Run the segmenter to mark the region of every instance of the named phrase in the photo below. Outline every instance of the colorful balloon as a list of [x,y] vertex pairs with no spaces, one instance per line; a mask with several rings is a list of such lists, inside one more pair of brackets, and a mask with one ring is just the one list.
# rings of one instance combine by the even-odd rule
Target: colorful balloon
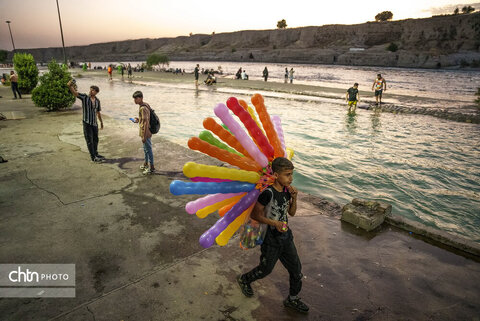
[[222,217],[238,202],[233,202],[229,204],[224,206],[218,210],[219,216]]
[[235,137],[230,132],[226,130],[220,125],[219,125],[213,118],[209,117],[203,120],[203,124],[204,128],[211,131],[220,138],[226,143],[233,148],[245,156],[253,160],[253,159],[248,153],[245,149]]
[[280,142],[276,133],[269,115],[264,104],[264,99],[260,94],[256,94],[250,99],[255,107],[266,133],[270,143],[274,149],[274,158],[284,155]]
[[197,183],[193,182],[186,182],[177,180],[173,180],[170,185],[170,192],[174,195],[197,194],[204,194],[227,193],[233,193],[246,192],[250,191],[255,188],[255,184],[253,184],[242,182],[232,182],[212,183],[208,183],[201,182]]
[[260,178],[259,174],[255,172],[215,166],[199,164],[192,162],[186,162],[183,168],[183,172],[186,177],[197,177],[195,176],[214,178],[225,179],[229,179],[235,181],[240,181],[252,183],[257,183]]
[[204,141],[219,148],[223,149],[240,156],[242,157],[245,155],[243,155],[227,145],[223,143],[216,138],[215,138],[211,132],[204,130],[206,131],[202,131],[199,135],[199,138]]
[[294,156],[294,150],[288,147],[286,149],[287,157],[289,160],[293,160],[292,159]]
[[209,214],[214,212],[224,206],[229,204],[233,202],[237,202],[246,194],[244,193],[241,195],[235,196],[228,199],[226,199],[216,203],[203,208],[197,211],[196,214],[199,218],[204,218],[209,215]]
[[229,199],[235,196],[243,195],[245,193],[228,193],[224,194],[222,193],[219,193],[215,194],[211,194],[193,201],[188,202],[185,207],[186,211],[190,214],[194,214],[199,210],[206,207],[224,200]]
[[252,204],[250,207],[239,216],[230,224],[228,225],[226,229],[219,234],[216,239],[215,238],[217,244],[221,246],[225,246],[233,235],[240,227],[245,221],[246,219],[250,214],[255,204]]
[[221,179],[206,177],[192,177],[189,179],[193,182],[229,182],[233,180],[225,179]]
[[271,118],[272,122],[273,122],[274,128],[276,132],[280,142],[282,149],[282,150],[284,153],[283,157],[287,156],[286,155],[285,142],[283,129],[281,124],[281,120],[279,116],[275,115],[274,114]]
[[237,155],[224,150],[210,144],[196,137],[191,137],[188,141],[188,145],[190,149],[200,151],[210,156],[218,159],[222,161],[238,167],[245,170],[252,171],[258,171],[262,168],[254,161],[245,157],[241,157]]
[[249,192],[226,214],[222,217],[209,229],[200,237],[199,242],[204,248],[208,248],[213,245],[217,236],[242,213],[252,204],[256,201],[258,197],[260,192],[257,188]]
[[267,166],[268,162],[267,158],[258,148],[251,139],[245,132],[238,123],[230,114],[228,108],[223,104],[218,104],[214,109],[214,113],[226,124],[237,139],[253,158],[262,168]]
[[256,116],[255,111],[249,106],[248,106],[247,102],[243,100],[239,100],[240,105],[245,109],[246,109],[259,128],[261,129],[263,133],[265,133],[261,124],[258,120]]
[[274,151],[268,140],[247,111],[239,104],[238,100],[234,97],[230,97],[227,101],[227,107],[240,119],[251,136],[260,148],[265,156],[270,160],[273,159]]

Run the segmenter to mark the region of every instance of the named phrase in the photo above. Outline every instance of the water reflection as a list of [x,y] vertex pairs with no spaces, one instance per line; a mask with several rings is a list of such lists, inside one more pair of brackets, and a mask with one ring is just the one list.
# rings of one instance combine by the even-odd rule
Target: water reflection
[[356,134],[357,126],[357,117],[356,113],[347,112],[344,119],[346,129],[350,135],[354,135]]
[[381,131],[381,123],[380,118],[381,112],[379,108],[374,108],[370,116],[372,128],[372,135],[378,135]]

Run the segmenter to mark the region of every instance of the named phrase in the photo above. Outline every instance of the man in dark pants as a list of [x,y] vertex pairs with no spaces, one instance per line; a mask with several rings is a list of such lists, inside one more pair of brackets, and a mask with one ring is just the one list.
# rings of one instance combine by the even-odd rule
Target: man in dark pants
[[67,85],[74,96],[78,98],[82,101],[83,119],[83,127],[84,135],[92,161],[97,163],[102,162],[105,158],[101,155],[99,155],[97,150],[98,144],[98,135],[97,116],[100,122],[101,129],[103,129],[103,123],[100,112],[101,110],[100,100],[96,96],[100,89],[96,86],[91,86],[88,97],[85,93],[78,93],[70,80]]
[[18,87],[18,76],[14,73],[13,69],[10,73],[10,76],[11,88],[14,94],[14,99],[17,99],[17,93],[18,93],[20,100],[22,97]]

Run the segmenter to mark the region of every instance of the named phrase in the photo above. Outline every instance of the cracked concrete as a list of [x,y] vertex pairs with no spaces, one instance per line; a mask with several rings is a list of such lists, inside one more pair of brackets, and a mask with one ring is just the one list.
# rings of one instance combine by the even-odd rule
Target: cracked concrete
[[[464,257],[429,244],[395,228],[383,227],[373,232],[365,233],[338,219],[340,206],[310,195],[300,194],[298,214],[291,222],[305,277],[301,296],[312,308],[307,316],[283,309],[282,301],[288,292],[288,274],[279,263],[270,276],[253,284],[254,298],[243,298],[234,277],[258,264],[259,248],[242,252],[235,237],[227,246],[202,249],[198,243],[198,237],[215,222],[214,214],[202,220],[185,213],[184,204],[196,196],[174,196],[169,193],[169,184],[172,179],[182,178],[181,165],[192,159],[205,164],[219,164],[214,160],[171,143],[156,135],[154,140],[158,174],[145,177],[137,170],[142,161],[139,137],[121,132],[113,119],[105,119],[105,130],[100,132],[100,151],[109,159],[103,164],[94,164],[89,160],[82,134],[79,108],[57,113],[45,113],[33,107],[27,96],[22,101],[0,98],[0,110],[22,109],[27,119],[0,122],[0,155],[10,161],[0,165],[0,263],[74,263],[76,267],[76,297],[72,299],[0,299],[1,320],[477,320],[480,315],[480,265],[477,258]],[[0,96],[9,97],[4,87],[0,88]]]

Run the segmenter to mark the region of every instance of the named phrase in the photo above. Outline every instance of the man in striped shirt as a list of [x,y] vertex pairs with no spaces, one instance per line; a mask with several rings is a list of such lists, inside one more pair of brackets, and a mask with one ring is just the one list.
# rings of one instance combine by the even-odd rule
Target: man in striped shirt
[[100,100],[96,96],[99,91],[99,87],[91,85],[89,95],[82,93],[78,93],[70,80],[67,85],[74,96],[78,98],[82,101],[83,119],[83,127],[84,135],[92,161],[97,163],[102,162],[105,158],[101,155],[99,155],[97,150],[98,144],[98,133],[97,116],[100,122],[101,129],[103,129],[103,123],[100,111],[101,109]]

